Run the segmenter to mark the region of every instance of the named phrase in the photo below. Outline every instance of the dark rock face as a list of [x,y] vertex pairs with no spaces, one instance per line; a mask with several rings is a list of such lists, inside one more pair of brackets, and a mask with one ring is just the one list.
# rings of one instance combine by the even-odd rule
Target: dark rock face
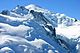
[[4,15],[9,15],[11,13],[7,10],[4,10],[0,13]]

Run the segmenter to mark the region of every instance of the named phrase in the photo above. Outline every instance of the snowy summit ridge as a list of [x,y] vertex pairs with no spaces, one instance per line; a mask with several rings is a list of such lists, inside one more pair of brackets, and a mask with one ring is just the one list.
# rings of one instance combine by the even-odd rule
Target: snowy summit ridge
[[0,53],[80,53],[80,21],[74,18],[72,18],[68,16],[64,15],[66,14],[55,13],[50,11],[46,9],[44,9],[36,5],[32,4],[31,4],[27,6],[22,6],[16,5],[18,6],[10,11],[8,10],[3,10],[0,14]]

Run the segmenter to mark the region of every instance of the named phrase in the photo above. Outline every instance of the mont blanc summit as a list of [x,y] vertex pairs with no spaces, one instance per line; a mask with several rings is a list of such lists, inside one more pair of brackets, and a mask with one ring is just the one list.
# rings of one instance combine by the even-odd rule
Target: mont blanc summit
[[72,18],[64,14],[57,13],[50,11],[46,9],[43,9],[42,7],[32,4],[31,4],[27,6],[23,6],[17,5],[14,9],[10,10],[4,10],[0,12],[0,53],[80,53],[80,20],[78,20],[74,18]]

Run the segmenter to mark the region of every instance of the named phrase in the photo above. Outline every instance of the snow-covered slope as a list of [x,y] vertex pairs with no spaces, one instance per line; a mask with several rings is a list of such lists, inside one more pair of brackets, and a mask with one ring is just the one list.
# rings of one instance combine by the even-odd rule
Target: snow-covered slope
[[0,53],[80,53],[80,37],[79,39],[80,33],[80,21],[74,18],[71,18],[63,14],[57,13],[52,12],[46,9],[44,9],[36,5],[30,4],[32,5],[24,6],[19,6],[19,5],[15,8],[10,11],[6,10],[2,11],[0,14]]

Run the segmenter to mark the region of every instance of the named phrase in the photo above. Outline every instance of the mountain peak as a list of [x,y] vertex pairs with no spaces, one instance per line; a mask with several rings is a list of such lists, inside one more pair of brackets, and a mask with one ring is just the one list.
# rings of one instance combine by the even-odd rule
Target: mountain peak
[[26,8],[42,8],[40,6],[33,4],[29,4],[31,5],[26,6]]
[[[65,53],[63,52],[68,53],[77,53],[77,51],[79,51],[78,53],[80,53],[80,21],[77,21],[77,19],[72,18],[65,15],[66,14],[54,13],[52,12],[46,9],[45,9],[33,4],[31,4],[27,6],[22,6],[16,5],[18,6],[10,11],[5,10],[0,13],[0,39],[1,37],[0,42],[0,53],[6,53],[6,50],[8,51],[10,47],[11,51],[15,51],[13,52],[10,53],[32,53],[30,52],[35,53]],[[4,48],[5,50],[3,51]],[[5,49],[6,47],[7,49]]]
[[31,4],[27,6],[31,7],[38,7],[40,6],[33,4]]
[[48,12],[50,11],[39,6],[34,4],[29,4],[31,5],[25,6],[26,9],[33,10],[39,12],[45,12],[43,13]]
[[31,4],[27,6],[25,6],[25,8],[33,10],[39,7],[36,6],[38,5]]

